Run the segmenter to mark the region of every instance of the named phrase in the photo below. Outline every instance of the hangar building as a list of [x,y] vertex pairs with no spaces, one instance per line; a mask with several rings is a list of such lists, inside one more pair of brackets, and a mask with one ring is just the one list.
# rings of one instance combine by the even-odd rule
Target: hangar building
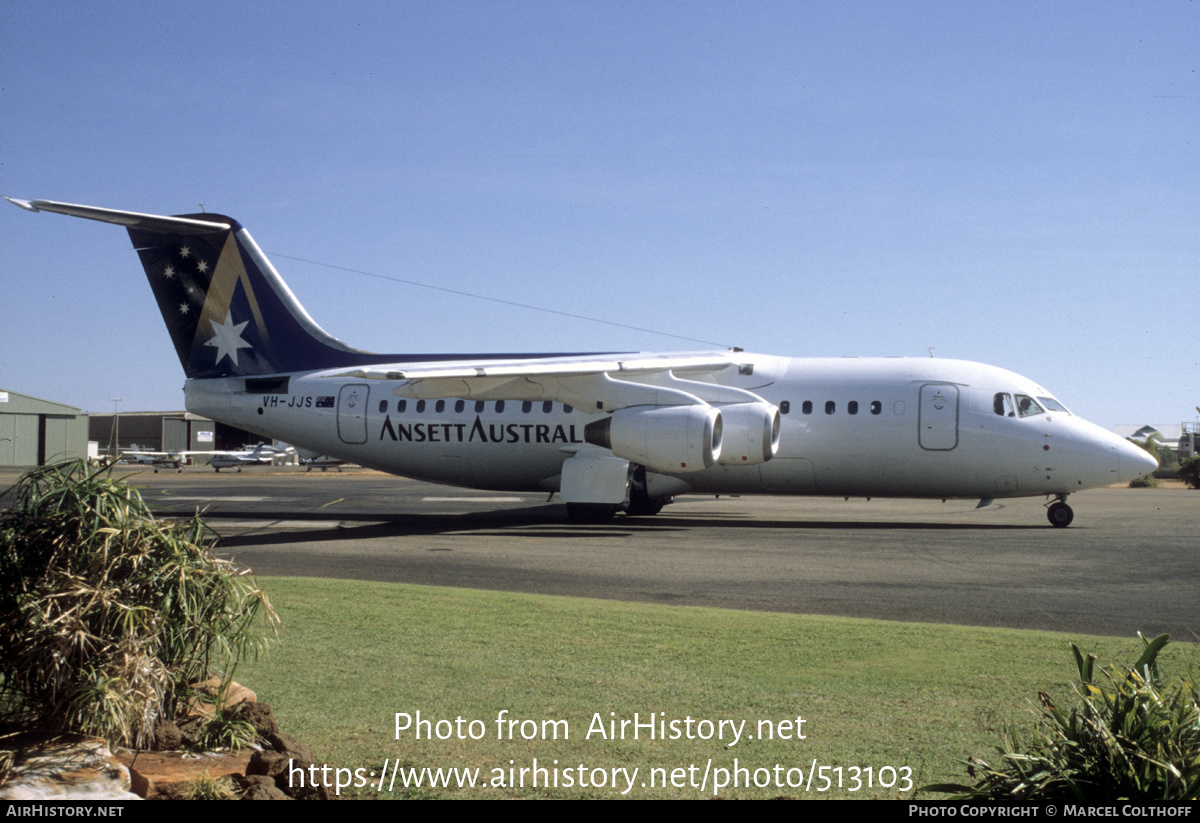
[[98,454],[113,454],[114,442],[118,450],[135,450],[161,452],[202,451],[233,451],[262,441],[261,437],[189,412],[144,412],[94,413],[90,415],[89,438],[98,444]]
[[56,458],[87,458],[88,417],[81,409],[15,392],[0,389],[0,466],[28,466],[41,465]]
[[173,452],[186,451],[235,451],[262,441],[260,436],[186,412],[133,412],[86,414],[78,408],[11,391],[0,389],[0,467],[29,467],[65,459],[89,457],[89,440],[97,443],[91,456],[113,454],[113,449]]

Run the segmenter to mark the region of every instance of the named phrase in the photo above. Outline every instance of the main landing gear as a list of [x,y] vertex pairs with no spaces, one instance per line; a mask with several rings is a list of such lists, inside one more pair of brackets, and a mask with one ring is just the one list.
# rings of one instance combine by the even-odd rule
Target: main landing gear
[[608,521],[616,514],[619,506],[607,504],[573,503],[566,503],[566,510],[570,519],[577,523],[600,523]]
[[1063,528],[1069,526],[1073,520],[1074,514],[1072,509],[1065,501],[1067,496],[1064,494],[1057,496],[1057,500],[1053,503],[1047,506],[1047,516],[1050,523],[1055,527]]
[[673,498],[650,498],[643,493],[642,495],[631,495],[631,499],[626,508],[626,515],[633,517],[652,516],[658,514],[668,502],[672,502]]
[[[567,514],[572,521],[579,523],[598,523],[605,522],[613,518],[621,510],[619,506],[606,504],[568,503],[566,507]],[[626,516],[633,517],[652,516],[658,514],[667,503],[672,502],[673,498],[665,498],[653,499],[649,498],[639,499],[634,498],[625,507]]]
[[628,499],[625,507],[626,516],[640,517],[657,515],[667,504],[674,502],[674,497],[667,497],[653,498],[649,496],[645,467],[639,465],[631,474]]
[[571,520],[578,523],[599,523],[608,521],[623,508],[628,517],[643,517],[656,515],[668,504],[674,502],[674,497],[665,497],[653,498],[648,495],[645,467],[639,466],[631,473],[627,499],[624,505],[584,503],[566,503],[566,510]]

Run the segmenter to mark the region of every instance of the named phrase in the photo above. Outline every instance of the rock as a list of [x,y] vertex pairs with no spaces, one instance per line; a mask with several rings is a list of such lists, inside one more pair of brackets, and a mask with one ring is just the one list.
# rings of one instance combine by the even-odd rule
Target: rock
[[317,758],[311,749],[294,737],[283,732],[278,732],[264,737],[273,750],[293,759],[310,763],[316,762]]
[[128,769],[115,759],[103,741],[75,735],[51,735],[28,734],[5,742],[15,754],[8,780],[0,788],[0,800],[137,800],[142,798],[131,791],[131,777]]
[[316,785],[313,785],[313,762],[309,760],[297,759],[294,755],[277,751],[264,751],[255,753],[246,769],[247,776],[260,775],[271,778],[278,789],[296,800],[330,800],[330,789],[323,782],[322,764],[316,764],[315,772],[317,777]]
[[[293,736],[280,732],[268,705],[250,702],[236,706],[237,717],[250,723],[273,750],[195,754],[178,751],[134,752],[122,749],[114,756],[102,741],[75,735],[27,734],[5,738],[3,748],[13,752],[13,767],[0,788],[0,799],[14,800],[133,799],[169,799],[183,795],[184,785],[200,776],[231,779],[245,799],[331,799],[331,790],[323,784],[331,770],[323,764],[315,765],[316,787],[313,783],[315,756],[311,750]],[[179,745],[206,723],[208,718],[194,717],[175,723],[160,720],[155,736],[155,745]]]
[[[115,755],[121,762],[127,765],[134,779],[134,790],[151,800],[171,792],[171,787],[178,786],[205,774],[215,778],[226,777],[235,778],[244,773],[253,753],[249,751],[216,753],[209,753],[202,755],[180,752],[133,752],[124,749]],[[145,789],[138,790],[137,782],[139,778],[145,781]]]
[[292,800],[289,796],[276,787],[274,780],[264,775],[246,775],[235,779],[242,793],[242,800]]
[[151,749],[155,751],[174,751],[183,748],[183,736],[178,726],[169,720],[160,719],[156,724],[151,742]]
[[208,701],[194,700],[188,708],[188,714],[195,715],[212,716],[215,712],[217,703],[227,709],[242,703],[253,703],[257,702],[256,694],[248,688],[234,681],[229,681],[222,692],[223,680],[218,677],[212,677],[197,686],[197,691],[207,694],[212,700]]
[[255,729],[260,738],[267,739],[279,732],[278,726],[273,716],[271,708],[266,704],[254,702],[243,702],[236,707],[236,717],[250,723]]
[[209,716],[195,715],[178,720],[177,729],[180,735],[180,743],[175,747],[189,749],[196,748],[209,722]]

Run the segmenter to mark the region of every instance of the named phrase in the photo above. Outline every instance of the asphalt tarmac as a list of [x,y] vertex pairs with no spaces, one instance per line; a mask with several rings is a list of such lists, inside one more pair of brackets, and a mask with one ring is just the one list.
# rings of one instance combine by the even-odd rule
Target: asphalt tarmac
[[[384,581],[660,603],[1124,636],[1169,632],[1176,641],[1200,638],[1200,492],[1177,488],[1138,490],[1111,488],[1073,494],[1074,524],[1065,530],[1049,527],[1041,498],[1000,501],[977,511],[974,501],[737,497],[685,497],[653,518],[617,518],[607,524],[580,526],[568,521],[562,506],[543,495],[480,492],[418,482],[359,470],[334,473],[248,469],[240,474],[196,468],[179,473],[141,471],[133,481],[157,510],[178,515],[206,508],[205,518],[223,537],[220,550],[265,576],[305,576]],[[15,480],[16,472],[0,471],[0,489]]]

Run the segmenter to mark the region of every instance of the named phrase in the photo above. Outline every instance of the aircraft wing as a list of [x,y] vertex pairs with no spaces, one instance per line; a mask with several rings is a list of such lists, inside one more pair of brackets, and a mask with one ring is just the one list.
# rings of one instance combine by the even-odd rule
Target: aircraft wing
[[121,450],[117,456],[118,461],[129,463],[131,461],[137,465],[156,466],[168,466],[173,465],[178,466],[181,460],[181,453],[175,452],[163,452],[145,451],[140,449],[134,450]]
[[671,406],[731,402],[753,402],[759,398],[743,390],[682,377],[699,377],[739,366],[733,352],[650,353],[610,354],[581,357],[459,363],[385,364],[365,369],[338,372],[335,376],[394,382],[393,395],[416,399],[463,398],[486,400],[556,400],[586,411],[611,411],[632,406]]

